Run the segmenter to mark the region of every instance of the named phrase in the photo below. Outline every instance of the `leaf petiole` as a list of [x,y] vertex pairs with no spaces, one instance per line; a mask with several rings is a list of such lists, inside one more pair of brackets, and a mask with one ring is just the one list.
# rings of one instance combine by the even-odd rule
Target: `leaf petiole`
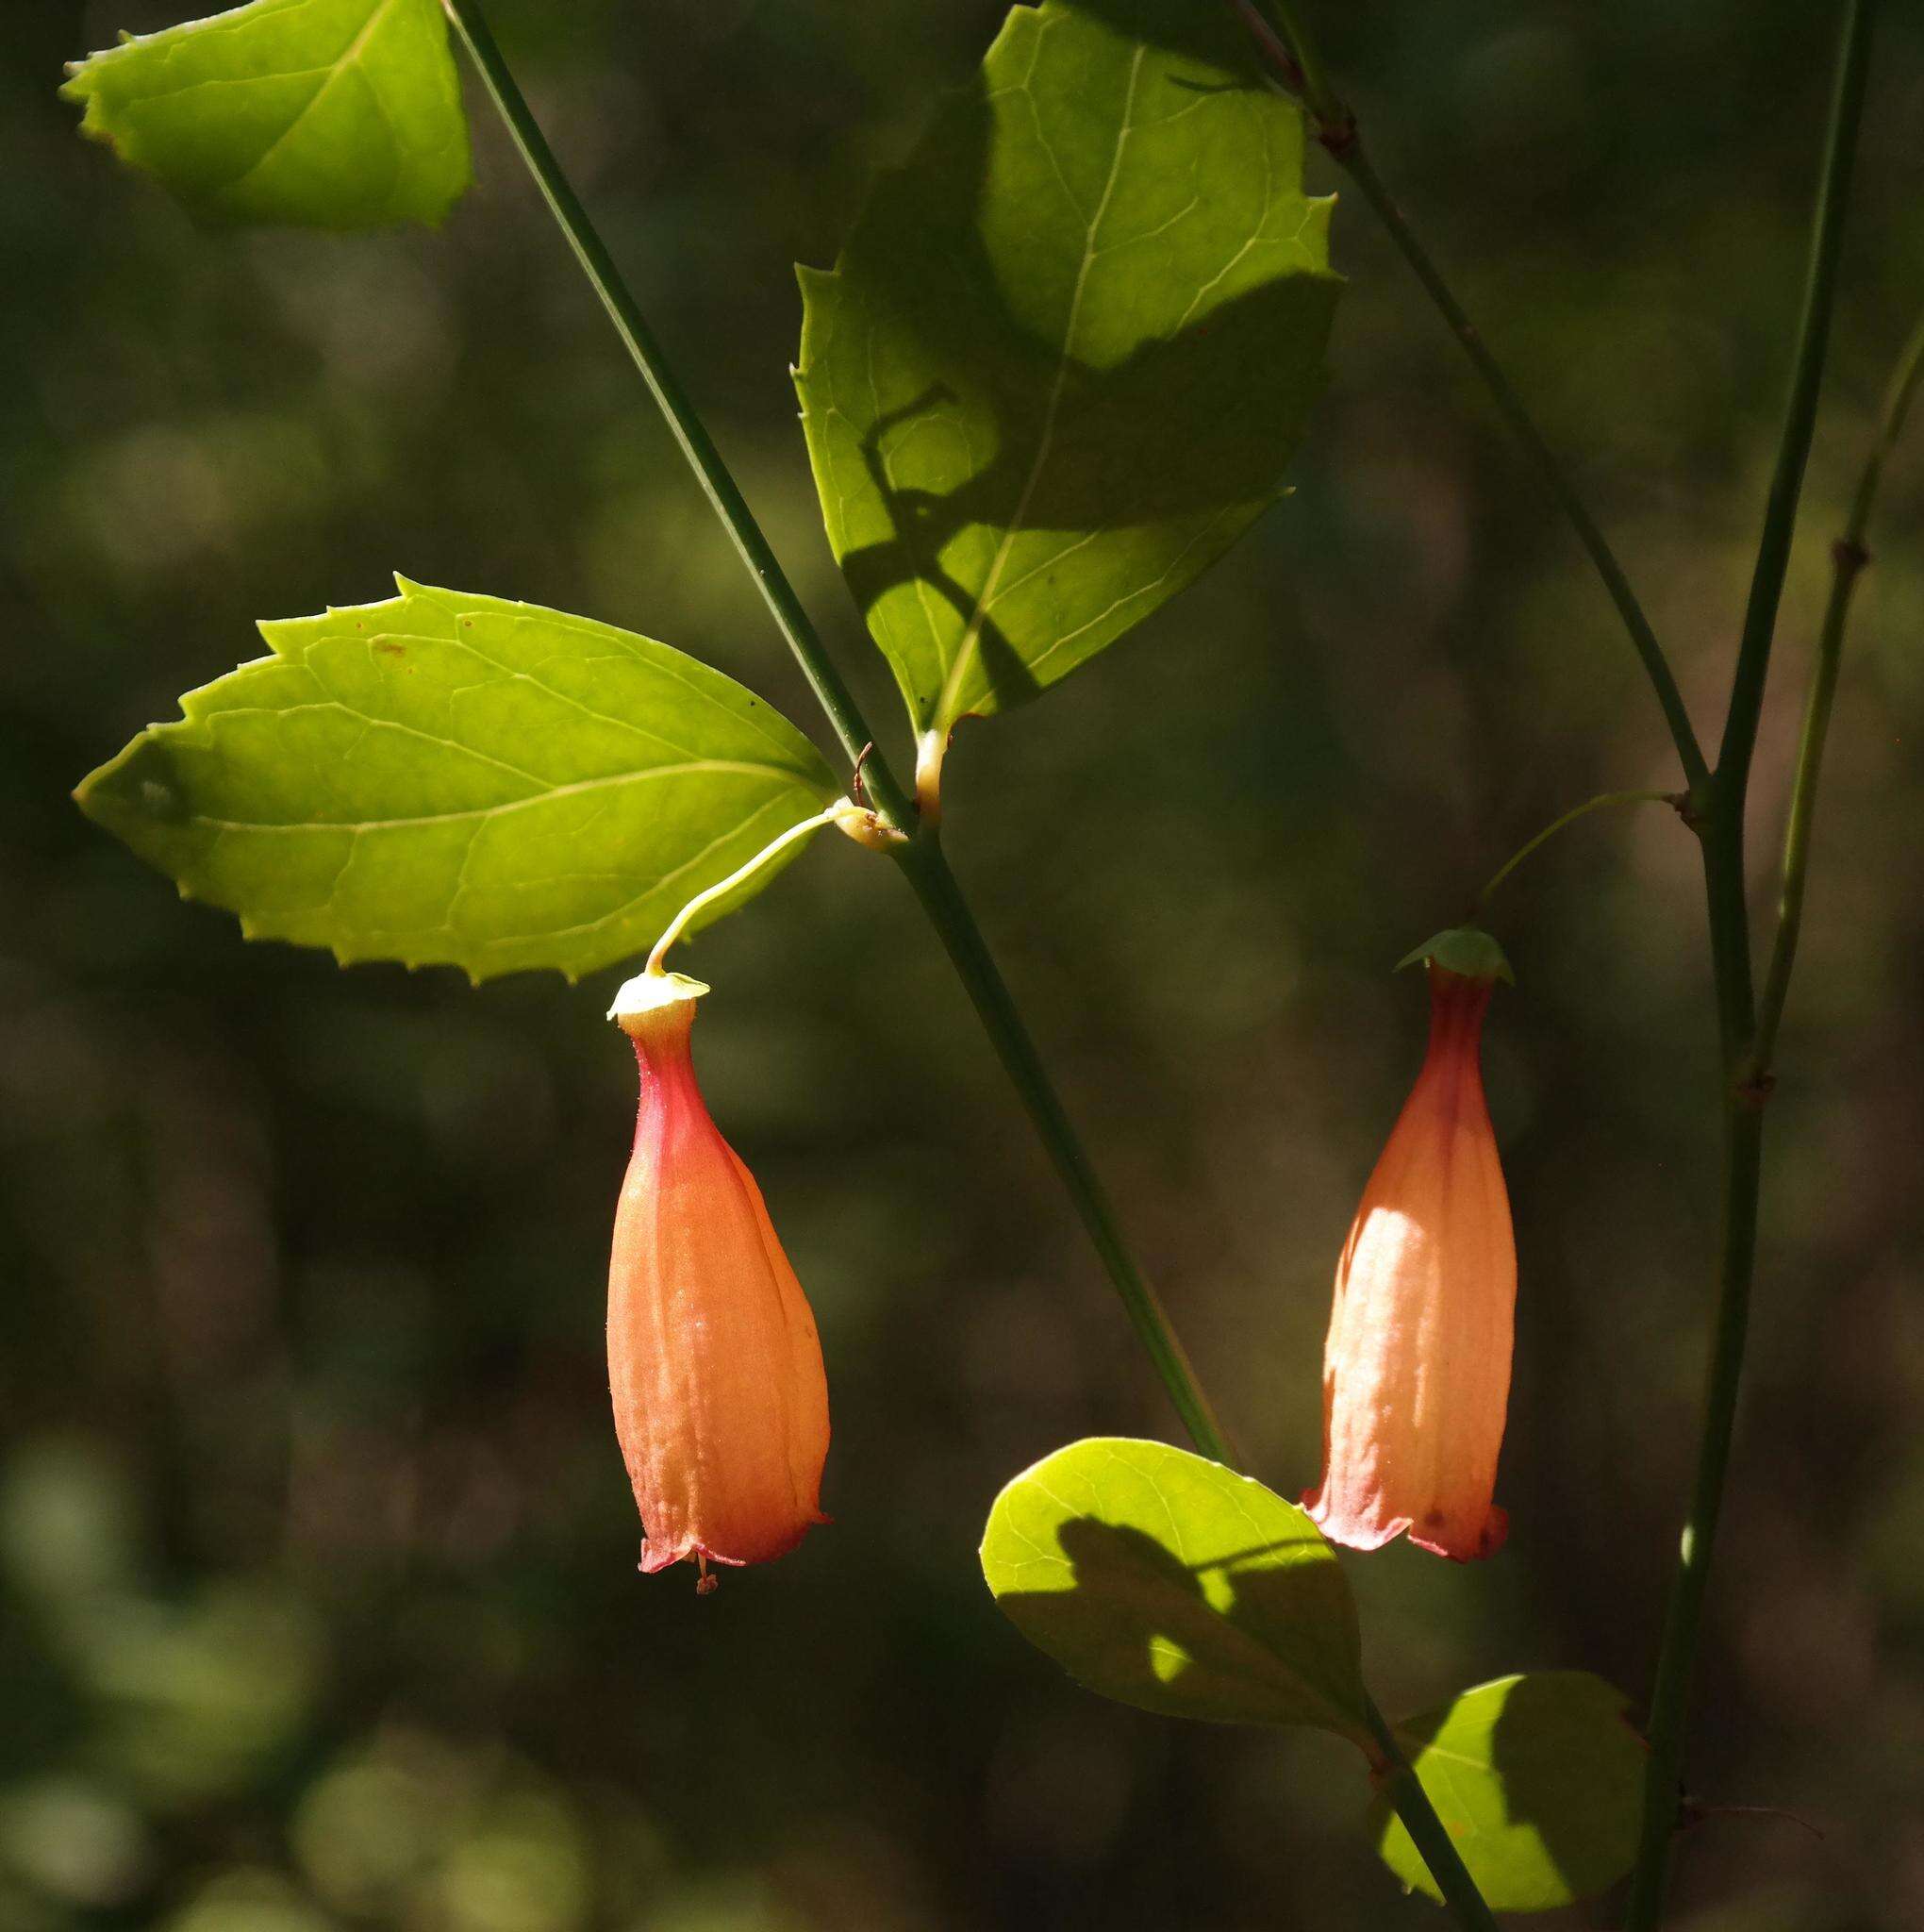
[[705,908],[727,898],[789,846],[848,815],[861,815],[861,808],[846,798],[838,798],[833,804],[786,829],[734,872],[694,896],[675,915],[654,946],[644,968],[645,974],[658,976],[664,974],[666,954],[681,938],[690,924]]
[[1482,911],[1489,899],[1524,860],[1572,823],[1597,809],[1614,806],[1646,803],[1665,803],[1682,811],[1687,806],[1687,794],[1655,790],[1618,791],[1599,794],[1563,813],[1531,838],[1492,874],[1471,902],[1470,915],[1473,920]]

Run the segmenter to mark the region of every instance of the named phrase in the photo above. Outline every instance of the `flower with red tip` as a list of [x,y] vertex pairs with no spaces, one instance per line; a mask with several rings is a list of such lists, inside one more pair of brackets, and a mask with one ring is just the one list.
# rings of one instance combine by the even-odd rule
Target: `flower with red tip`
[[1338,1264],[1324,1364],[1324,1461],[1321,1484],[1302,1500],[1332,1541],[1371,1550],[1404,1533],[1418,1546],[1460,1561],[1487,1557],[1503,1543],[1508,1518],[1492,1501],[1510,1378],[1517,1264],[1508,1199],[1483,1086],[1478,1056],[1483,1024],[1495,978],[1511,976],[1494,940],[1471,928],[1442,935],[1411,957],[1426,958],[1431,994],[1430,1041],[1422,1068],[1365,1189]]
[[736,1566],[769,1560],[792,1549],[821,1516],[818,1493],[830,1434],[825,1379],[815,1319],[772,1227],[757,1184],[713,1124],[696,1082],[688,1045],[696,998],[707,989],[679,974],[650,973],[623,986],[611,1014],[633,1038],[641,1078],[636,1137],[617,1212],[610,1271],[607,1332],[610,1382],[618,1434],[644,1529],[640,1569],[649,1574],[693,1557],[709,1588],[708,1564]]

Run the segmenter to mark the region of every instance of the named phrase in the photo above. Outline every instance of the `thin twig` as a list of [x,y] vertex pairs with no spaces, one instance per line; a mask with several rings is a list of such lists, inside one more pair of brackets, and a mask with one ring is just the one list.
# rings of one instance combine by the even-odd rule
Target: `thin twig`
[[1681,808],[1687,801],[1686,794],[1652,790],[1609,791],[1591,798],[1563,813],[1539,831],[1507,859],[1487,881],[1471,903],[1471,918],[1480,914],[1488,900],[1508,877],[1527,858],[1567,826],[1593,811],[1620,805],[1661,803]]
[[1757,1234],[1766,1083],[1747,1077],[1755,1023],[1744,859],[1743,819],[1764,682],[1829,334],[1842,228],[1866,92],[1875,0],[1850,0],[1846,11],[1790,396],[1760,545],[1717,774],[1708,788],[1709,819],[1701,830],[1725,1083],[1723,1221],[1717,1308],[1697,1464],[1666,1612],[1650,1712],[1650,1749],[1638,1859],[1626,1909],[1625,1932],[1654,1932],[1662,1911],[1679,1804],[1691,1682],[1734,1431],[1746,1346]]
[[1264,0],[1286,22],[1281,38],[1260,17],[1252,0],[1229,0],[1283,86],[1300,97],[1316,120],[1320,141],[1365,197],[1490,392],[1495,405],[1549,496],[1564,514],[1589,557],[1622,623],[1656,696],[1688,784],[1697,787],[1709,771],[1669,662],[1618,560],[1584,501],[1523,401],[1375,170],[1352,117],[1320,78],[1311,92],[1312,76],[1321,75],[1312,45],[1277,0]]
[[1786,571],[1827,354],[1843,235],[1867,75],[1875,0],[1850,0],[1838,69],[1829,143],[1819,190],[1795,362],[1747,608],[1731,702],[1718,758],[1717,779],[1740,807],[1756,737],[1779,604]]
[[1854,590],[1872,556],[1867,546],[1869,523],[1885,462],[1899,436],[1924,370],[1924,318],[1920,320],[1898,362],[1842,535],[1833,544],[1832,586],[1822,622],[1803,718],[1784,842],[1777,925],[1750,1057],[1748,1079],[1754,1084],[1769,1077],[1800,938],[1816,799],[1846,630]]

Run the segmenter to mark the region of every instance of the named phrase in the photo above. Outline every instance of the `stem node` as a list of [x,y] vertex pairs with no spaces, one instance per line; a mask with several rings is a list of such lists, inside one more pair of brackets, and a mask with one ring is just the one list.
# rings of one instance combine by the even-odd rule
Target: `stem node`
[[1330,121],[1318,121],[1317,138],[1320,145],[1339,163],[1355,151],[1359,142],[1359,126],[1353,114],[1345,109],[1339,118]]
[[1673,796],[1671,801],[1683,824],[1701,839],[1714,817],[1714,785],[1707,779],[1688,791]]
[[908,842],[911,835],[866,805],[859,805],[851,800],[840,801],[830,821],[844,835],[866,849],[878,852],[891,852]]
[[1766,1070],[1747,1074],[1736,1082],[1733,1091],[1739,1104],[1760,1113],[1776,1091],[1777,1077],[1775,1074]]

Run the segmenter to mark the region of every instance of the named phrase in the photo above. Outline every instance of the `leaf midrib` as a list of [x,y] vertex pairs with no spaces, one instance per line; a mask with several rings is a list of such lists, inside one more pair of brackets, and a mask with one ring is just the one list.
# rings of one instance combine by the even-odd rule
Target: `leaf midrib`
[[1045,409],[1036,453],[1014,513],[1005,528],[937,698],[930,727],[943,733],[957,722],[954,708],[978,650],[981,632],[1017,537],[1022,530],[1030,504],[1051,456],[1088,279],[1097,253],[1095,239],[1107,213],[1121,169],[1124,149],[1133,128],[1136,96],[1148,47],[1138,42],[1132,60],[1115,147],[1103,192],[1086,226],[1084,250],[1064,330],[1064,340]]
[[325,76],[283,129],[258,157],[237,174],[212,185],[218,189],[234,189],[260,172],[328,93],[342,74],[358,65],[362,54],[400,0],[379,0],[344,51],[326,68]]
[[346,831],[356,833],[423,828],[489,819],[547,805],[572,797],[667,777],[706,774],[763,777],[804,788],[784,769],[742,761],[701,760],[679,764],[662,765],[559,785],[520,798],[488,806],[465,808],[440,813],[355,820],[308,820],[293,822],[229,820],[193,812],[187,822],[215,830],[269,835]]

